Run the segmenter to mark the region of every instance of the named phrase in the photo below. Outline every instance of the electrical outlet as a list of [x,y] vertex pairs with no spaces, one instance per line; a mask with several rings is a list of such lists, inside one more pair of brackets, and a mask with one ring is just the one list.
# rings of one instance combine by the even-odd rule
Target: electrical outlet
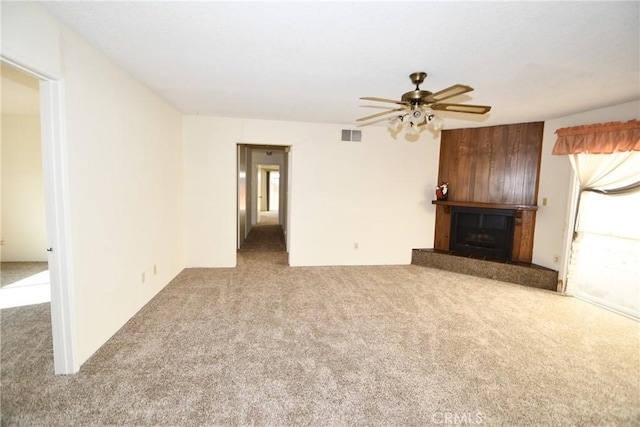
[[156,275],[157,273],[157,265],[154,264],[153,269],[153,274]]
[[554,255],[553,259],[553,263],[555,264],[559,264],[560,258],[560,256],[558,255]]
[[359,244],[356,242],[354,242],[353,246],[354,250],[357,250],[359,248]]
[[145,278],[146,280],[145,274],[146,273],[142,272],[141,279],[142,283],[145,283]]

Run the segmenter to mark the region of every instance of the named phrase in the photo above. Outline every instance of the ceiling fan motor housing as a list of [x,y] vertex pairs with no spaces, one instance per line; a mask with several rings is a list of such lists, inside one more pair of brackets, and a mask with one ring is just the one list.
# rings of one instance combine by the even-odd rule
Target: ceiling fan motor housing
[[412,83],[416,85],[416,90],[418,90],[418,86],[423,83],[426,77],[427,77],[427,73],[423,72],[415,72],[409,75],[412,82]]
[[411,91],[403,94],[401,100],[408,103],[416,105],[426,104],[430,101],[430,97],[434,94],[432,92],[424,90],[417,90]]

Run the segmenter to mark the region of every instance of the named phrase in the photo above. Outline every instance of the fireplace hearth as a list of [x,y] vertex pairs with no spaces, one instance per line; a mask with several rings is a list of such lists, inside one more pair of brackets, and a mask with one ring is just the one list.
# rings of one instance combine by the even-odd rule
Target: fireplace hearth
[[502,260],[511,260],[514,236],[515,218],[515,211],[506,209],[495,209],[468,207],[452,206],[451,213],[450,250],[456,253]]

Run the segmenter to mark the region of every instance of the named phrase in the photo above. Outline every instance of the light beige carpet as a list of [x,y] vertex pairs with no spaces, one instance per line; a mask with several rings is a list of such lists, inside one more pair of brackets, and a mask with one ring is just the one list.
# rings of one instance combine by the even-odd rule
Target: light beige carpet
[[21,280],[47,270],[48,266],[48,262],[2,262],[0,265],[0,287],[4,287],[17,282]]
[[438,425],[624,426],[640,424],[640,356],[638,323],[575,299],[547,291],[416,266],[289,268],[283,252],[240,252],[237,269],[186,269],[179,275],[72,376],[53,376],[49,304],[2,310],[1,405],[2,425],[110,425],[411,426]]

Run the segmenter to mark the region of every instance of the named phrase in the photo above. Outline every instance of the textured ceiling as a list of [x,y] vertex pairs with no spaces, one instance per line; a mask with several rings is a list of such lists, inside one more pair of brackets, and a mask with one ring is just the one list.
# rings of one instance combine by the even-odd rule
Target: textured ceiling
[[597,108],[640,99],[640,2],[340,2],[41,2],[50,12],[182,112],[235,117],[354,124],[357,118],[383,110],[362,107],[376,104],[358,100],[362,95],[399,99],[402,93],[414,89],[408,77],[415,70],[429,73],[422,89],[434,92],[457,83],[471,85],[475,91],[447,101],[491,105],[494,109],[485,117],[444,112],[447,129],[545,120]]

